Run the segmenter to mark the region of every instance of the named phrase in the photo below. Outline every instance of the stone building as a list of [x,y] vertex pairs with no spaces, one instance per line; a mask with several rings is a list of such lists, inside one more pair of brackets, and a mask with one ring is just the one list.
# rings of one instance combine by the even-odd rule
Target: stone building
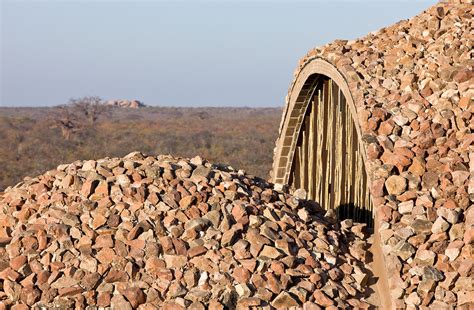
[[374,226],[376,276],[380,276],[379,293],[382,304],[387,307],[445,309],[454,306],[469,308],[474,300],[473,282],[474,200],[474,128],[472,39],[473,35],[472,3],[441,2],[416,16],[353,41],[337,40],[325,46],[311,50],[300,62],[288,93],[275,150],[272,179],[277,185],[304,189],[308,197],[319,202],[323,208],[333,209],[340,219],[351,218]]

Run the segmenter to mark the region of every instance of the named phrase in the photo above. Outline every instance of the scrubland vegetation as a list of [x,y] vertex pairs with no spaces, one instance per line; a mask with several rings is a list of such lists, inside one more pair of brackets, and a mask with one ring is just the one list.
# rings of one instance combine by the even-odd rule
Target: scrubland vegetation
[[150,107],[135,109],[89,106],[72,104],[66,106],[50,108],[0,108],[0,191],[19,182],[26,176],[35,176],[60,164],[82,159],[123,156],[133,151],[139,151],[149,154],[171,154],[175,156],[191,157],[199,155],[213,162],[229,163],[237,168],[245,169],[249,173],[268,178],[271,167],[273,150],[282,110],[278,108],[186,108]]

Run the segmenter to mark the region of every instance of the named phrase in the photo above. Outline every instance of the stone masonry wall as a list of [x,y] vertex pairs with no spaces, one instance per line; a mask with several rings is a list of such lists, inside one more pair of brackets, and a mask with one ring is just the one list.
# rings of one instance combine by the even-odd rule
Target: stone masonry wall
[[472,4],[457,2],[441,2],[417,16],[352,41],[338,40],[325,46],[311,50],[299,63],[294,82],[302,68],[316,58],[322,58],[332,63],[342,73],[349,85],[356,106],[364,144],[367,152],[367,164],[371,194],[380,221],[379,232],[387,270],[391,296],[397,308],[448,308],[454,306],[466,309],[474,305],[473,276],[474,252],[473,246],[474,236],[474,142],[473,74],[472,46],[473,31]]

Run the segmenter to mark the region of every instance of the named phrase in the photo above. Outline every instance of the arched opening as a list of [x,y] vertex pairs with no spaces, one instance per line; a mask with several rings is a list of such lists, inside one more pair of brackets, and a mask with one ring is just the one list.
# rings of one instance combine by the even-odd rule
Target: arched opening
[[333,65],[322,59],[317,58],[308,63],[300,71],[290,91],[280,130],[280,134],[276,149],[273,170],[273,181],[277,184],[285,184],[295,189],[302,188],[306,190],[309,199],[314,200],[320,204],[322,208],[333,209],[339,219],[352,219],[358,222],[366,222],[370,228],[374,226],[372,202],[370,198],[368,182],[365,166],[365,153],[357,120],[354,102],[345,78]]
[[352,219],[357,222],[364,222],[372,227],[372,210],[367,183],[367,178],[364,166],[364,159],[360,142],[350,109],[344,96],[338,85],[332,79],[319,74],[307,94],[307,102],[297,137],[287,184],[295,189],[300,188],[305,189],[309,199],[317,201],[324,209],[334,209],[338,219]]

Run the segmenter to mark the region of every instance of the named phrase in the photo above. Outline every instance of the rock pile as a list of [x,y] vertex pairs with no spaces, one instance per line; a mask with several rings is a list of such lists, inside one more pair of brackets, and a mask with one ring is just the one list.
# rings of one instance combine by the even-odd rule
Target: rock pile
[[141,108],[146,106],[145,104],[137,100],[125,100],[121,99],[123,100],[109,100],[104,103],[105,105],[110,106],[125,108],[131,108],[136,109]]
[[311,51],[301,61],[295,76],[314,59],[324,59],[337,68],[347,82],[357,108],[360,127],[367,152],[367,168],[371,185],[371,193],[378,216],[380,234],[394,307],[403,308],[445,309],[455,307],[474,307],[474,133],[474,103],[474,80],[472,52],[473,48],[473,1],[442,1],[417,16],[352,41],[339,40]]
[[[83,161],[62,165],[56,169],[7,189],[0,200],[0,301],[17,309],[35,306],[73,308],[83,308],[87,305],[120,309],[185,309],[212,309],[262,307],[268,308],[303,307],[307,309],[361,307],[368,306],[363,297],[367,295],[366,246],[362,224],[354,225],[348,220],[338,223],[323,214],[316,204],[273,190],[271,184],[226,166],[212,165],[198,157],[189,160],[162,156],[155,157],[132,153],[125,157]],[[419,259],[429,260],[429,254]]]

